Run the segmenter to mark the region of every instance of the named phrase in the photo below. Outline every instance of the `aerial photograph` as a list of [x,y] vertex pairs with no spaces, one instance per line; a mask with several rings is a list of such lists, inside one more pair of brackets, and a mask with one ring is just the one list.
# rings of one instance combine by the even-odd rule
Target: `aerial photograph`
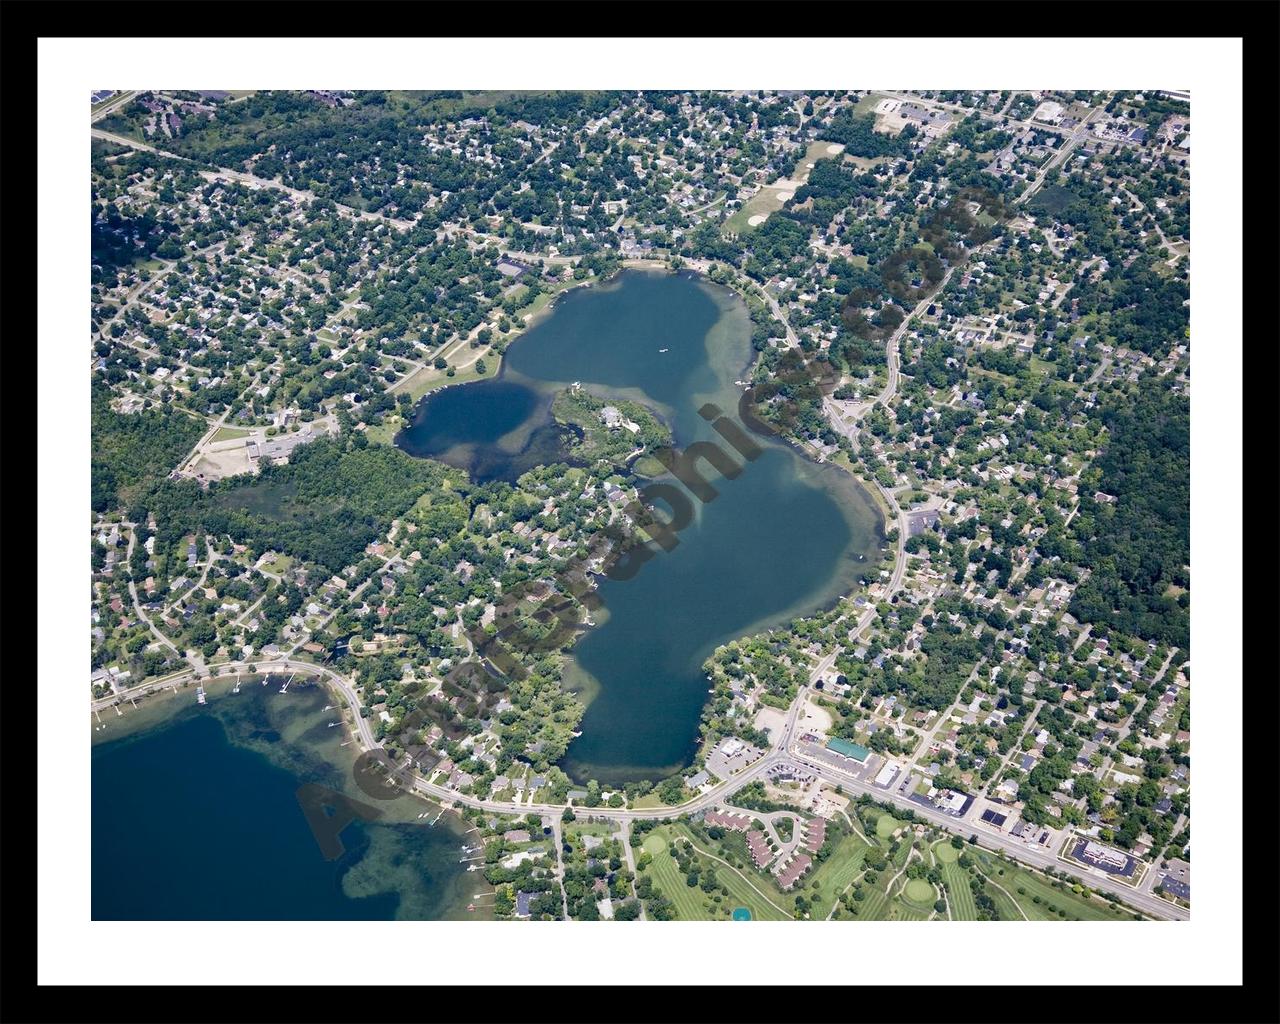
[[1011,921],[1190,921],[1190,91],[1180,90],[149,90],[84,94],[90,125],[91,662],[88,716],[91,771],[91,912],[93,921]]

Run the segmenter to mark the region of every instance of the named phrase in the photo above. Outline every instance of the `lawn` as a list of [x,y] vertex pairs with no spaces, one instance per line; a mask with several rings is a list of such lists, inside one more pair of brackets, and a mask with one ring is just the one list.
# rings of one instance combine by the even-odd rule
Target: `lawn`
[[[1073,892],[1054,889],[1048,881],[1032,873],[1020,868],[1005,867],[1005,873],[1002,877],[992,873],[993,879],[1006,889],[1031,920],[1060,920],[1065,919],[1055,911],[1048,910],[1050,906],[1066,910],[1066,920],[1102,921],[1132,919],[1130,913],[1112,908],[1111,904],[1091,898],[1087,899]],[[1038,904],[1034,903],[1034,896],[1039,896],[1042,901]],[[1018,893],[1019,888],[1024,889],[1026,893]]]
[[855,112],[858,116],[864,116],[867,114],[873,113],[876,106],[882,99],[886,98],[884,93],[872,92],[858,101],[854,108]]
[[850,835],[845,837],[828,858],[818,867],[807,881],[806,888],[811,889],[814,883],[820,883],[821,887],[818,895],[813,900],[815,905],[812,915],[815,919],[825,918],[832,905],[862,869],[869,846],[856,835]]
[[572,836],[591,835],[603,838],[614,838],[617,834],[617,828],[612,822],[587,822],[578,820],[565,825],[564,832],[566,838]]
[[854,905],[858,911],[856,918],[863,920],[884,920],[889,907],[889,901],[885,891],[877,886],[866,887],[866,898],[860,902],[855,901]]
[[[901,878],[894,886],[898,892],[888,899],[888,907],[885,919],[891,921],[898,920],[915,921],[928,919],[933,913],[932,905],[936,897],[933,892],[933,888],[927,881]],[[927,898],[919,900],[914,899],[909,894],[922,895]],[[918,887],[921,883],[928,893]]]
[[[786,920],[791,918],[751,888],[744,876],[731,867],[704,856],[699,858],[703,866],[715,866],[717,881],[730,892],[719,904],[713,903],[710,895],[695,887],[688,887],[668,849],[670,836],[674,835],[692,840],[699,855],[708,853],[688,830],[680,826],[663,826],[648,834],[642,848],[651,854],[653,861],[649,869],[655,883],[672,903],[679,920],[728,920],[727,910],[740,906],[747,906],[755,920]],[[768,883],[756,879],[753,884],[762,891],[766,891]]]
[[555,293],[544,291],[538,294],[531,303],[517,310],[514,319],[523,321],[545,309],[555,297]]
[[899,869],[905,866],[911,854],[912,848],[912,842],[903,838],[900,842],[897,852],[892,855],[891,862],[894,867]]
[[277,554],[271,559],[262,563],[262,568],[271,573],[281,575],[287,571],[292,565],[294,561],[292,557],[284,554]]
[[853,166],[860,172],[865,172],[870,170],[878,165],[888,163],[887,159],[883,157],[860,157],[851,155],[847,153],[843,155],[843,160],[845,164]]
[[[981,851],[975,851],[980,869],[993,882],[1003,887],[1031,920],[1080,920],[1091,921],[1132,920],[1132,911],[1114,908],[1108,901],[1075,893],[1068,887],[1066,891],[1055,889],[1050,880],[1035,872],[999,859]],[[993,887],[988,889],[998,905],[1008,901]],[[1065,918],[1048,909],[1049,905],[1066,911]],[[1034,896],[1040,896],[1040,904],[1034,903]],[[1019,888],[1025,889],[1025,893],[1018,893]],[[997,874],[1003,867],[1004,875]]]
[[935,890],[929,882],[923,879],[908,879],[903,892],[904,897],[914,903],[922,905],[929,904],[936,900]]
[[212,437],[211,442],[219,442],[249,436],[252,432],[246,429],[223,426],[218,429]]
[[[988,884],[987,893],[992,899],[1002,920],[1020,921],[1024,919],[1015,900],[993,884]],[[953,904],[952,913],[956,917],[956,909]],[[1000,883],[1002,887],[1005,880],[1001,879]]]
[[[774,890],[771,882],[759,877],[749,879],[745,873],[726,864],[713,860],[708,856],[703,862],[715,866],[718,881],[731,893],[724,905],[733,900],[737,901],[735,905],[748,906],[756,920],[792,920],[792,915],[784,910],[786,906],[785,898]],[[675,826],[677,832],[683,837],[692,840],[696,849],[702,854],[711,854],[685,826]],[[770,898],[766,899],[760,893],[764,893]]]
[[[946,840],[934,846],[935,857],[941,862],[943,878],[947,887],[947,898],[952,919],[970,921],[977,919],[976,906],[969,883],[969,873],[958,864],[959,852]],[[998,895],[993,889],[992,896]]]
[[899,827],[900,823],[893,815],[886,813],[881,815],[876,824],[876,834],[879,839],[889,839],[895,830]]
[[890,905],[888,913],[885,919],[891,921],[919,921],[926,920],[932,912],[932,908],[922,909],[911,905],[901,900],[894,900]]
[[[833,143],[829,140],[820,140],[809,144],[804,155],[800,158],[791,176],[792,180],[807,181],[811,168],[807,165],[814,164],[821,159],[839,159],[844,149],[842,144]],[[828,148],[834,145],[840,146],[840,153],[828,153]]]
[[759,224],[753,225],[749,223],[750,218],[756,215],[767,216],[783,208],[784,202],[778,198],[779,193],[791,189],[779,189],[765,185],[738,210],[727,219],[723,228],[723,233],[728,234],[734,233],[741,234],[755,229]]
[[393,443],[395,436],[404,425],[404,420],[397,414],[388,411],[380,424],[371,426],[364,432],[368,441],[373,444],[389,444]]
[[653,859],[649,869],[655,884],[672,903],[676,919],[691,921],[713,919],[715,915],[709,912],[706,907],[707,898],[700,888],[687,885],[668,849],[668,843],[664,837],[655,833],[650,833],[643,845],[644,850],[652,855]]
[[392,395],[408,393],[415,402],[430,392],[446,386],[492,377],[496,374],[496,368],[491,365],[492,356],[485,356],[486,363],[490,364],[485,374],[479,374],[474,370],[474,366],[459,371],[452,377],[448,377],[444,370],[437,370],[429,366],[420,369],[399,381],[389,390]]

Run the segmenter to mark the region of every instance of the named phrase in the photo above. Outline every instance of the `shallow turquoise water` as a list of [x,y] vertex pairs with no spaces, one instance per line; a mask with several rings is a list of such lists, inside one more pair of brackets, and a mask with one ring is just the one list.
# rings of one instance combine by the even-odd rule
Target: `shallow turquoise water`
[[378,822],[353,821],[340,831],[341,856],[327,861],[297,799],[299,786],[306,781],[348,792],[340,752],[346,729],[327,727],[334,715],[320,710],[329,701],[323,689],[303,689],[280,694],[277,686],[255,686],[213,699],[204,708],[193,704],[158,726],[94,746],[92,761],[92,915],[95,920],[347,920],[467,918],[466,904],[477,890],[490,888],[459,865],[462,830],[445,818],[431,828],[415,821],[425,804],[400,816],[384,805]]

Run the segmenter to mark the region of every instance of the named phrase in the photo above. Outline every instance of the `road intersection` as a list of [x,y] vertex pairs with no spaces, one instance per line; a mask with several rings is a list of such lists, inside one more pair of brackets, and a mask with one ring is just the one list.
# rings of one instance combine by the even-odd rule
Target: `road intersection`
[[[577,807],[579,811],[592,817],[624,823],[637,820],[667,820],[700,813],[727,802],[733,794],[778,766],[799,765],[831,785],[913,812],[916,817],[952,833],[975,835],[978,846],[1005,854],[1015,860],[1041,869],[1050,868],[1073,876],[1094,890],[1111,893],[1150,918],[1188,919],[1188,910],[1147,891],[1142,891],[1060,859],[1054,850],[1037,847],[984,828],[978,829],[973,822],[919,804],[893,791],[878,790],[863,780],[805,755],[796,746],[796,727],[809,691],[803,686],[792,705],[779,743],[758,760],[684,803],[650,808]],[[362,703],[349,679],[327,666],[286,657],[252,662],[238,661],[209,667],[203,679],[249,674],[252,666],[258,672],[289,672],[313,676],[332,686],[349,706],[350,723],[363,750],[370,751],[381,749],[360,709]],[[558,818],[569,804],[499,801],[469,795],[432,782],[413,771],[407,761],[393,770],[387,784],[406,787],[449,808],[466,807],[481,811],[513,815],[548,814]],[[160,681],[153,681],[92,702],[93,711],[105,710],[127,699],[178,686],[200,677],[192,670]],[[810,672],[810,686],[835,664],[834,652],[821,659]]]

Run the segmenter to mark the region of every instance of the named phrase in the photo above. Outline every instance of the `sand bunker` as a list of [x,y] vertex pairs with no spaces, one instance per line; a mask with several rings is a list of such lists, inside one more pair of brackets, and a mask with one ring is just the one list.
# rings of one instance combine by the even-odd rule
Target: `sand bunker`
[[845,148],[843,144],[832,144],[827,147],[827,153],[834,155],[840,153]]
[[791,191],[779,191],[776,196],[777,200],[785,203],[793,197],[794,193]]
[[757,214],[748,218],[748,224],[751,226],[757,226],[766,220],[766,215]]

